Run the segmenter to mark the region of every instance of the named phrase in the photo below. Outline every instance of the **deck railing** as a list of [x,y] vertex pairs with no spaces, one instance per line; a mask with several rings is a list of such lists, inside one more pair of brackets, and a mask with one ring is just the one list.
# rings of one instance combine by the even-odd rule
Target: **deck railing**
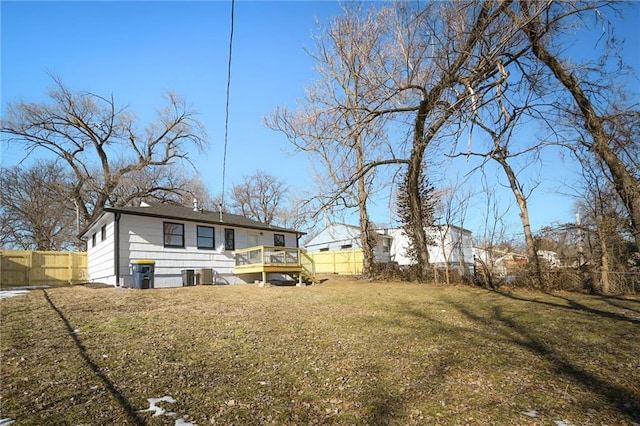
[[267,266],[275,266],[279,265],[288,266],[301,266],[300,257],[300,248],[269,246],[257,246],[235,251],[235,267],[266,265]]
[[262,273],[263,283],[266,279],[266,273],[276,272],[289,273],[293,273],[298,276],[301,284],[304,275],[312,280],[315,278],[315,266],[313,260],[307,255],[305,250],[295,247],[267,246],[258,246],[234,251],[235,269],[235,273]]

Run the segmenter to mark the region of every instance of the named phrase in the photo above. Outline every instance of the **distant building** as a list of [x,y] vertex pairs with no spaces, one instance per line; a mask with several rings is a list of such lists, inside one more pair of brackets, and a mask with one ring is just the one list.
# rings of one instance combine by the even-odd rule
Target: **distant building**
[[[438,267],[444,267],[448,264],[452,268],[464,267],[471,271],[473,267],[473,244],[471,231],[454,225],[440,225],[427,228],[426,232],[433,240],[434,244],[428,247],[430,263]],[[360,227],[346,224],[331,224],[307,241],[305,247],[309,253],[346,250],[362,249]],[[413,262],[406,254],[409,241],[403,230],[399,228],[377,229],[378,241],[374,250],[375,262],[382,263],[394,262],[401,266],[409,265]]]

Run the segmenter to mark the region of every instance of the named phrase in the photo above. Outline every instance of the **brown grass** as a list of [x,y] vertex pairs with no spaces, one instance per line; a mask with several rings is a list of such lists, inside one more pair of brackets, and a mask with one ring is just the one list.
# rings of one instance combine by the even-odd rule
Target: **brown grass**
[[[575,425],[629,425],[640,422],[640,298],[602,298],[577,294],[500,293],[474,288],[392,283],[368,283],[333,278],[323,284],[307,287],[207,286],[149,290],[75,287],[33,291],[26,295],[0,301],[2,325],[1,418],[17,419],[15,425],[70,424],[174,424],[177,418],[202,425],[288,424],[423,425],[553,425],[555,420]],[[176,415],[151,416],[147,399],[171,395],[177,402],[159,404]]]

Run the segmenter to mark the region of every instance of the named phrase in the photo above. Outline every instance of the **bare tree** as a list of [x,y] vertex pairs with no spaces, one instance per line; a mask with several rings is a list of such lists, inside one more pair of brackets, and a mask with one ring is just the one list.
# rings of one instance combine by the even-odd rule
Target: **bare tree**
[[378,13],[371,7],[365,14],[361,8],[346,6],[344,10],[344,15],[333,20],[327,28],[321,29],[316,38],[316,53],[310,54],[317,62],[318,82],[307,91],[306,98],[297,112],[290,112],[285,108],[280,108],[266,121],[270,127],[285,133],[294,146],[320,162],[322,168],[319,172],[321,211],[333,210],[338,202],[345,208],[356,208],[359,216],[363,254],[363,276],[370,275],[374,257],[374,248],[377,240],[375,230],[368,213],[368,199],[373,190],[374,172],[363,173],[366,162],[373,158],[384,137],[382,122],[374,123],[367,121],[366,107],[373,101],[372,74],[379,72],[374,68],[382,55],[387,55],[382,48],[389,9],[384,8]]
[[[157,121],[149,124],[143,131],[138,130],[133,115],[124,108],[117,107],[114,99],[87,92],[74,93],[64,86],[60,79],[54,77],[55,86],[49,93],[50,103],[38,103],[20,102],[8,105],[0,130],[29,153],[36,151],[52,154],[68,167],[74,177],[71,195],[85,224],[100,214],[106,205],[116,206],[129,205],[135,198],[158,197],[168,193],[182,194],[183,188],[175,186],[171,179],[154,179],[159,176],[171,176],[165,171],[179,163],[189,163],[188,149],[192,148],[201,149],[205,144],[204,128],[184,101],[171,92],[166,96],[167,105],[158,111]],[[153,179],[149,186],[126,188],[142,175],[152,175]]]
[[76,209],[70,192],[71,184],[71,175],[58,163],[51,161],[41,161],[28,168],[18,166],[3,169],[0,178],[0,185],[3,189],[0,193],[0,242],[2,247],[9,248],[13,247],[28,250],[69,250],[78,249],[80,245],[76,237],[77,231]]
[[[637,137],[628,138],[638,126],[640,115],[637,101],[627,97],[628,88],[617,89],[615,79],[623,70],[611,70],[608,66],[608,55],[618,51],[615,38],[609,38],[607,52],[592,67],[585,64],[571,65],[561,57],[562,48],[557,37],[564,28],[577,25],[586,20],[586,13],[605,16],[601,9],[615,7],[613,2],[534,2],[523,0],[516,3],[518,7],[508,11],[510,17],[528,38],[533,56],[546,67],[552,76],[570,96],[574,106],[562,101],[562,97],[556,93],[559,100],[555,103],[555,107],[577,118],[589,136],[579,138],[581,144],[601,161],[610,175],[617,193],[624,204],[629,216],[632,231],[636,244],[640,247],[640,186],[637,163],[639,157]],[[629,157],[625,153],[628,149],[634,153]],[[623,156],[633,159],[626,163]],[[617,63],[625,63],[618,58]]]
[[458,262],[458,270],[461,276],[468,275],[466,262],[470,262],[474,259],[465,258],[464,245],[465,241],[461,231],[457,237],[455,231],[456,227],[464,228],[464,224],[472,196],[471,192],[462,190],[458,184],[453,185],[439,190],[437,196],[437,203],[435,207],[436,214],[443,226],[440,226],[438,234],[439,244],[443,249],[443,253],[445,264],[445,281],[448,286],[452,283],[452,275],[453,269],[452,260],[457,254]]
[[[385,120],[393,120],[395,124],[402,123],[410,128],[403,143],[398,145],[398,156],[390,144],[385,154],[355,164],[349,176],[329,195],[326,205],[342,198],[346,190],[372,171],[391,164],[406,166],[406,180],[407,200],[413,223],[418,266],[427,273],[429,263],[426,234],[421,224],[428,213],[422,210],[423,202],[420,194],[421,178],[426,149],[449,125],[458,126],[453,123],[469,105],[478,91],[489,90],[485,85],[486,79],[498,72],[497,59],[514,35],[497,24],[509,2],[480,2],[430,3],[420,10],[409,4],[398,4],[393,8],[382,7],[379,13],[370,15],[370,19],[382,22],[373,33],[365,31],[367,27],[359,26],[357,32],[339,30],[337,46],[363,45],[355,35],[370,35],[366,40],[366,55],[359,49],[356,59],[358,64],[364,64],[366,71],[352,74],[365,96],[366,102],[351,102],[343,96],[346,87],[329,91],[330,95],[317,102],[312,99],[308,110],[314,112],[313,103],[325,104],[325,110],[337,112],[339,117],[358,117],[354,135],[362,135],[361,129],[386,129]],[[327,126],[316,126],[318,114],[303,114],[305,122],[315,123],[301,131],[287,133],[290,140],[311,138],[315,141],[334,140],[341,134],[341,141],[351,141],[355,128],[334,127],[326,133]],[[334,76],[326,83],[331,89]]]
[[242,184],[233,185],[230,196],[232,201],[230,208],[246,217],[268,224],[275,224],[281,215],[281,212],[287,208],[283,205],[285,200],[288,189],[284,182],[275,177],[262,172],[257,171],[249,176],[244,176]]

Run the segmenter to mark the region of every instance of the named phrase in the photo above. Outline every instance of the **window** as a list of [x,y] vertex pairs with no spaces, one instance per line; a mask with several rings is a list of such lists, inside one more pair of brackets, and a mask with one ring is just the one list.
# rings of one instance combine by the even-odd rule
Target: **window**
[[225,250],[235,250],[235,242],[234,229],[226,229],[224,230],[225,236]]
[[323,248],[320,248],[319,251],[322,252],[328,252],[329,250],[329,248],[327,247]]
[[382,251],[385,253],[389,253],[390,251],[390,240],[385,238],[386,239],[382,239]]
[[105,241],[106,239],[106,225],[103,225],[101,228],[101,241]]
[[92,236],[92,247],[95,247],[96,245],[96,236],[95,232]]
[[197,245],[198,249],[215,249],[215,242],[214,229],[213,227],[197,226]]
[[352,249],[352,244],[344,244],[346,245],[341,245],[341,249],[344,250]]
[[164,247],[175,247],[184,248],[184,225],[179,223],[163,222],[164,240]]
[[282,234],[274,234],[274,246],[280,246],[284,247],[285,245],[285,236]]

